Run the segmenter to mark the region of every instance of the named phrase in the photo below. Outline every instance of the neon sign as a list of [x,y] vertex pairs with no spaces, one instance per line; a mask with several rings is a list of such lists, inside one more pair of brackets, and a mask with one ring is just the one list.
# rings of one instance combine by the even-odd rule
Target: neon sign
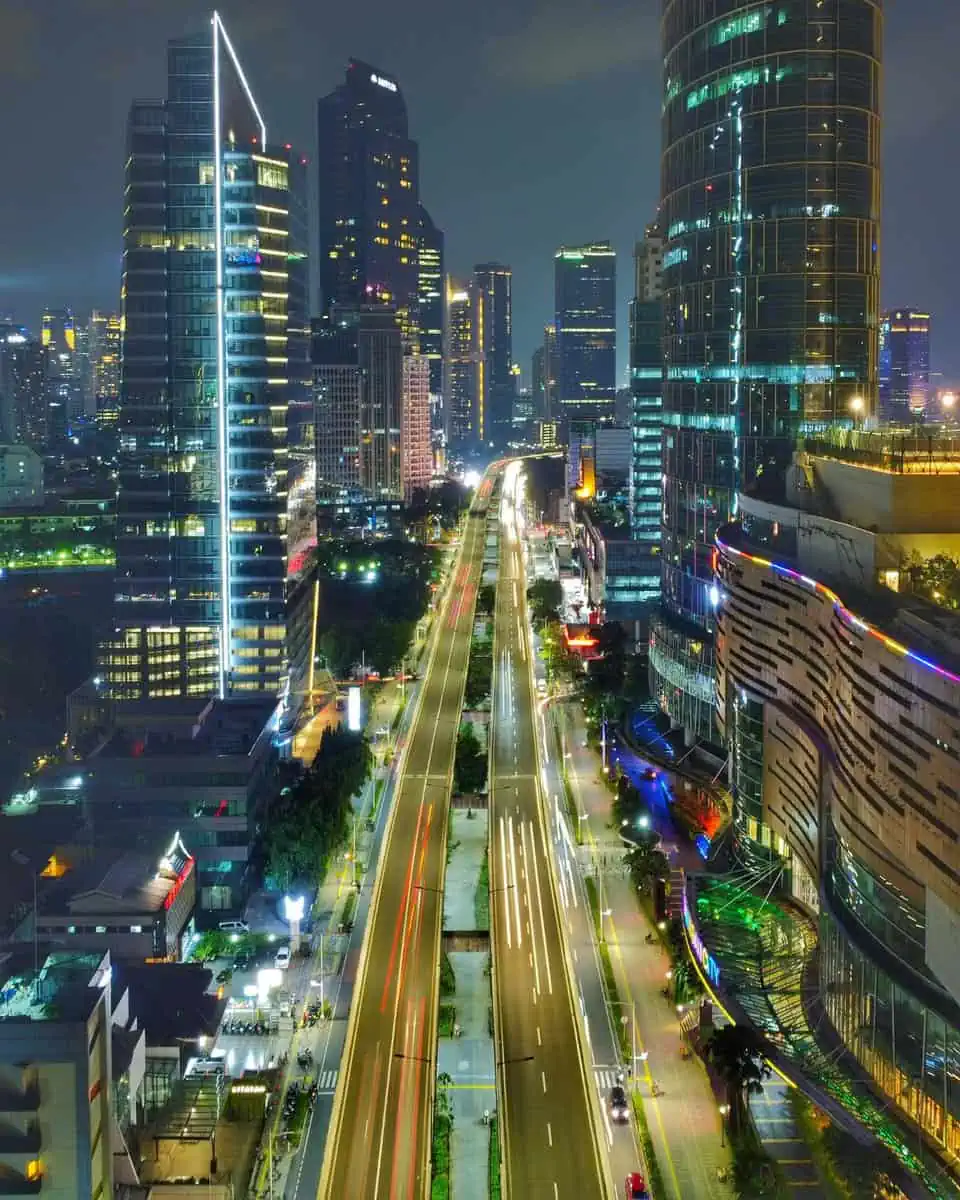
[[719,965],[706,948],[693,920],[685,887],[682,894],[682,917],[690,948],[701,968],[714,986],[719,987],[720,973]]
[[398,85],[394,82],[373,72],[370,77],[371,82],[394,93],[398,91]]

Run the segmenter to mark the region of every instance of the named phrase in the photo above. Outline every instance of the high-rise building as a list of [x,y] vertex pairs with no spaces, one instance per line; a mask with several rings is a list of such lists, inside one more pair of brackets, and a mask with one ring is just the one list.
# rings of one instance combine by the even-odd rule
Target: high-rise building
[[126,176],[116,598],[113,635],[102,648],[101,672],[110,695],[127,698],[242,693],[278,694],[284,675],[288,430],[288,410],[301,411],[307,372],[305,295],[305,163],[287,147],[272,148],[252,89],[218,15],[204,34],[170,42],[167,100],[134,103],[129,116]]
[[403,338],[394,309],[374,304],[353,309],[334,306],[313,325],[312,353],[316,410],[317,498],[320,507],[332,504],[341,509],[379,500],[400,500],[403,496],[401,436],[403,413]]
[[660,557],[662,490],[662,388],[663,378],[661,272],[663,236],[655,222],[646,228],[644,239],[636,244],[634,257],[635,271],[634,297],[629,306],[632,457],[629,492],[631,537],[643,546],[642,560],[637,567],[637,590],[652,610],[660,595]]
[[562,247],[555,253],[555,325],[557,345],[557,411],[553,414],[567,421],[613,419],[616,389],[616,254],[608,240],[572,247]]
[[930,378],[930,314],[907,308],[890,310],[882,314],[880,328],[879,372],[880,416],[883,421],[901,424],[908,424],[923,419],[931,399]]
[[757,478],[783,469],[801,429],[876,411],[879,290],[881,10],[875,0],[831,0],[811,22],[799,3],[759,6],[736,0],[713,20],[703,20],[701,6],[666,0],[661,23],[664,70],[660,216],[663,244],[664,339],[662,613],[651,629],[651,687],[664,710],[693,737],[714,738],[712,569],[717,528],[734,513],[736,493]]
[[445,294],[446,308],[445,324],[446,344],[444,395],[447,442],[459,448],[475,447],[485,440],[486,428],[484,405],[484,345],[483,294],[468,283],[461,283],[447,275]]
[[119,413],[121,340],[122,323],[120,315],[115,313],[104,313],[94,310],[91,315],[88,330],[92,391],[97,415],[107,423],[114,423]]
[[323,305],[356,306],[380,302],[396,309],[405,334],[414,335],[418,327],[418,244],[421,218],[418,175],[418,145],[409,137],[406,107],[398,82],[377,67],[352,59],[348,63],[344,82],[318,102],[319,274]]
[[47,406],[46,433],[48,444],[52,447],[62,445],[67,438],[71,419],[76,417],[82,408],[81,360],[78,354],[77,325],[71,309],[46,309],[42,318],[42,344],[47,354]]
[[430,362],[422,354],[408,353],[403,356],[402,370],[401,469],[403,498],[408,502],[415,491],[429,486],[433,471],[430,417]]
[[427,358],[429,365],[429,386],[431,401],[431,427],[437,434],[443,431],[443,416],[444,303],[445,299],[444,278],[444,235],[435,225],[425,207],[421,203],[420,210],[418,273],[419,335],[420,352]]
[[534,352],[532,364],[532,392],[535,414],[538,419],[547,420],[556,415],[557,361],[556,332],[555,326],[547,325],[544,330],[544,341]]
[[504,448],[512,436],[512,420],[516,381],[512,371],[512,273],[509,267],[496,263],[478,264],[474,269],[473,288],[482,307],[483,386],[484,438],[498,448]]
[[9,321],[2,321],[0,325],[0,441],[8,444],[23,443],[35,448],[43,448],[47,440],[47,354],[41,343],[31,336],[26,328]]

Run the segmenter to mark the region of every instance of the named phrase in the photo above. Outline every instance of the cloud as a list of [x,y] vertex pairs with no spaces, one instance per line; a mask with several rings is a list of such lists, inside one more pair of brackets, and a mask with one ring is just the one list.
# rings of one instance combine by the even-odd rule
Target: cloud
[[612,7],[608,4],[591,9],[587,5],[558,3],[536,11],[520,28],[486,40],[484,51],[487,67],[497,77],[510,80],[520,86],[538,88],[559,86],[571,82],[604,75],[612,71],[634,66],[649,65],[659,61],[659,29],[655,6],[649,3],[625,5],[618,3]]

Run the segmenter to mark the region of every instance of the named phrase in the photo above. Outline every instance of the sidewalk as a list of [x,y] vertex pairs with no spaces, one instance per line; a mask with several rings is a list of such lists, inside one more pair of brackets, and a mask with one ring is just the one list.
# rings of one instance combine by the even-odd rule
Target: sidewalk
[[[579,705],[568,705],[567,762],[573,794],[582,817],[581,830],[589,855],[602,871],[602,908],[609,912],[603,923],[622,1010],[611,1015],[614,1022],[635,1017],[637,1052],[647,1054],[639,1073],[647,1124],[669,1200],[729,1200],[733,1193],[730,1185],[718,1183],[717,1169],[731,1167],[730,1149],[722,1147],[718,1104],[702,1063],[695,1057],[682,1059],[679,1020],[675,1009],[662,994],[669,962],[659,943],[651,945],[644,940],[650,928],[625,871],[619,867],[624,847],[609,825],[612,796],[600,778],[598,756],[586,746],[586,728]],[[651,1084],[654,1078],[663,1092],[659,1098],[652,1097]]]

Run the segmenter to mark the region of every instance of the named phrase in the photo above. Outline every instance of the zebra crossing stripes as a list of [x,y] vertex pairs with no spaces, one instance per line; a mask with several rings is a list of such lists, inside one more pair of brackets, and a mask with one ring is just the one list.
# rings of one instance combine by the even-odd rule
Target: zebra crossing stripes
[[598,1067],[594,1069],[595,1078],[599,1090],[602,1096],[618,1083],[617,1076],[620,1068],[612,1067]]
[[339,1072],[338,1069],[327,1070],[321,1071],[318,1078],[318,1091],[332,1094],[335,1089]]

